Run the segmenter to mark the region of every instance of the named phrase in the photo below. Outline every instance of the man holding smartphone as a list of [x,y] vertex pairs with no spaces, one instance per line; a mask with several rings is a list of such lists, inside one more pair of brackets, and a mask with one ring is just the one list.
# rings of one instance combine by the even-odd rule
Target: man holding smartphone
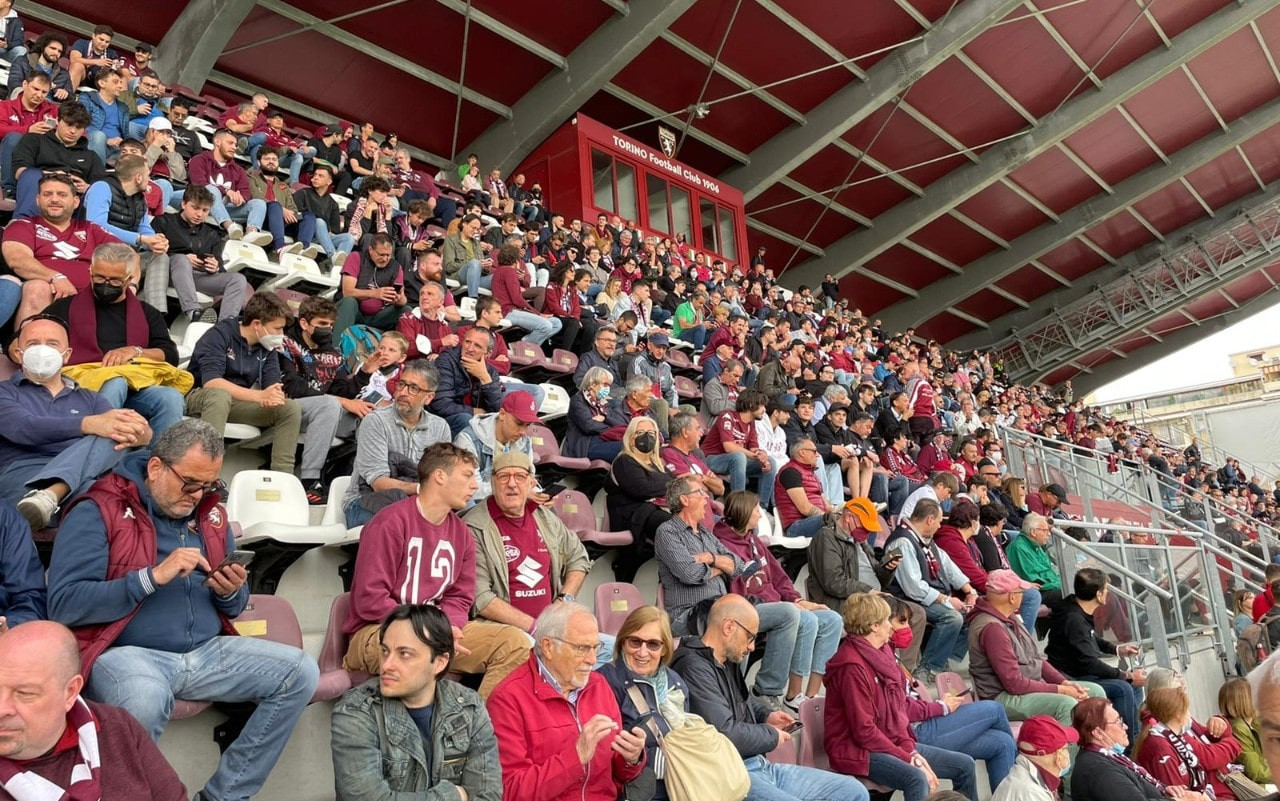
[[314,693],[319,672],[315,661],[300,649],[261,638],[237,636],[231,621],[245,610],[248,601],[247,570],[234,557],[234,535],[221,501],[224,446],[221,434],[206,422],[185,418],[156,438],[150,451],[130,455],[68,508],[50,566],[50,617],[72,628],[79,646],[88,699],[125,708],[156,741],[165,728],[176,698],[229,702],[255,701],[258,705],[197,798],[248,798],[257,794],[285,746],[293,728]]

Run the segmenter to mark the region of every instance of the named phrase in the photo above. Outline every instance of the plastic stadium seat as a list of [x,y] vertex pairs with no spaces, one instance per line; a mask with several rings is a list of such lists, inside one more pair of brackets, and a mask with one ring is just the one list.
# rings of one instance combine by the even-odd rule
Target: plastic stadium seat
[[341,664],[348,646],[348,639],[342,630],[350,603],[350,593],[342,593],[335,597],[332,602],[327,626],[318,662],[321,677],[312,701],[328,700],[338,697],[347,690],[372,678],[368,673],[347,671]]
[[337,288],[340,284],[340,279],[336,272],[332,275],[323,273],[316,261],[298,254],[290,253],[280,257],[280,266],[286,270],[284,274],[268,280],[261,288],[273,291],[284,289],[290,289],[309,295],[317,295]]
[[282,597],[273,595],[253,594],[249,598],[246,608],[233,622],[238,632],[243,636],[257,637],[302,649],[303,645],[301,627],[291,603]]
[[573,375],[578,367],[578,356],[567,350],[557,348],[553,350],[552,356],[545,366],[545,369],[564,375]]
[[702,398],[702,392],[697,383],[692,379],[683,375],[673,375],[675,388],[679,398],[685,400],[695,400]]
[[509,357],[517,372],[521,370],[533,368],[540,369],[549,369],[549,363],[540,347],[524,341],[519,340],[509,343]]
[[558,517],[586,544],[593,544],[601,548],[612,548],[631,544],[633,537],[631,531],[602,531],[597,527],[596,518],[590,501],[582,492],[575,490],[563,490],[552,499],[552,505]]
[[539,414],[543,422],[565,416],[569,408],[570,398],[568,391],[559,385],[549,383],[545,383],[540,385],[544,393],[544,399],[539,408]]
[[800,706],[798,717],[804,727],[797,762],[801,765],[826,770],[830,768],[823,744],[825,697],[805,699]]
[[689,355],[680,350],[672,348],[668,352],[666,361],[671,367],[673,371],[691,371],[696,369]]
[[605,582],[597,586],[594,597],[594,609],[600,632],[615,636],[628,615],[637,608],[647,605],[641,593],[633,584],[620,582]]
[[[948,671],[937,674],[936,685],[939,698],[943,697],[948,693],[952,693],[958,695],[965,692],[969,688],[964,679],[960,674]],[[962,703],[967,703],[973,700],[971,693],[964,696]]]
[[538,424],[534,424],[529,427],[527,434],[532,442],[536,463],[540,467],[555,467],[562,473],[566,473],[588,469],[591,464],[590,460],[583,458],[566,457],[561,454],[560,447],[553,433],[546,427]]
[[[341,476],[334,479],[329,488],[328,497],[321,520],[321,525],[340,525],[345,526],[345,514],[342,504],[351,482],[351,476]],[[363,526],[358,526],[354,528],[348,528],[346,537],[342,544],[358,543]]]
[[287,268],[270,260],[262,247],[240,240],[228,240],[224,246],[223,259],[227,272],[241,272],[249,283],[256,288],[262,286],[264,282],[282,276],[287,272]]
[[229,519],[240,524],[243,530],[236,547],[254,550],[257,555],[250,574],[252,590],[273,593],[284,571],[306,551],[319,546],[340,544],[347,541],[346,524],[309,525],[310,509],[301,481],[291,474],[264,470],[250,470],[237,472],[231,482],[226,506]]

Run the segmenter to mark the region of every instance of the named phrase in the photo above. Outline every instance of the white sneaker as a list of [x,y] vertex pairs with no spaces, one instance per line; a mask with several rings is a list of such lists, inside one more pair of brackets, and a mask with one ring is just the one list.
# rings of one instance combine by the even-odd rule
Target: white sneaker
[[243,240],[251,244],[257,245],[261,247],[265,247],[269,245],[274,241],[274,237],[270,232],[259,230],[248,232],[243,235]]
[[244,235],[244,230],[238,223],[232,223],[227,229],[229,240],[241,240]]
[[295,243],[288,244],[276,251],[277,259],[278,260],[287,254],[297,254],[302,252],[304,246],[299,242],[293,242]]
[[786,708],[793,712],[798,714],[801,706],[804,701],[808,700],[808,698],[805,694],[801,693],[791,698],[784,698],[784,704]]
[[37,532],[47,527],[60,506],[57,498],[48,488],[29,491],[17,504],[17,508],[29,524],[33,533]]
[[324,251],[319,245],[312,244],[302,249],[299,253],[302,257],[314,260]]
[[350,252],[337,250],[329,260],[335,271],[340,271],[345,262]]

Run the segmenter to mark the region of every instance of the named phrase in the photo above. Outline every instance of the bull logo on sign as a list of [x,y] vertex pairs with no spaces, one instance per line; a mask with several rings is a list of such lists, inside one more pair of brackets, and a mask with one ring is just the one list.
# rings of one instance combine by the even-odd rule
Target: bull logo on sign
[[667,158],[673,158],[675,154],[676,144],[676,137],[675,132],[659,125],[658,130],[658,136],[661,149]]

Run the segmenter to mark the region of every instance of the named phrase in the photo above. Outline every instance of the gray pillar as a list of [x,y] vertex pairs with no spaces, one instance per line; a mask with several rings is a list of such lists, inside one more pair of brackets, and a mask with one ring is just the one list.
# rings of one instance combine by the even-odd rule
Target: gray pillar
[[256,4],[256,0],[191,0],[157,46],[156,70],[167,83],[176,83],[201,92],[217,60],[244,19]]

